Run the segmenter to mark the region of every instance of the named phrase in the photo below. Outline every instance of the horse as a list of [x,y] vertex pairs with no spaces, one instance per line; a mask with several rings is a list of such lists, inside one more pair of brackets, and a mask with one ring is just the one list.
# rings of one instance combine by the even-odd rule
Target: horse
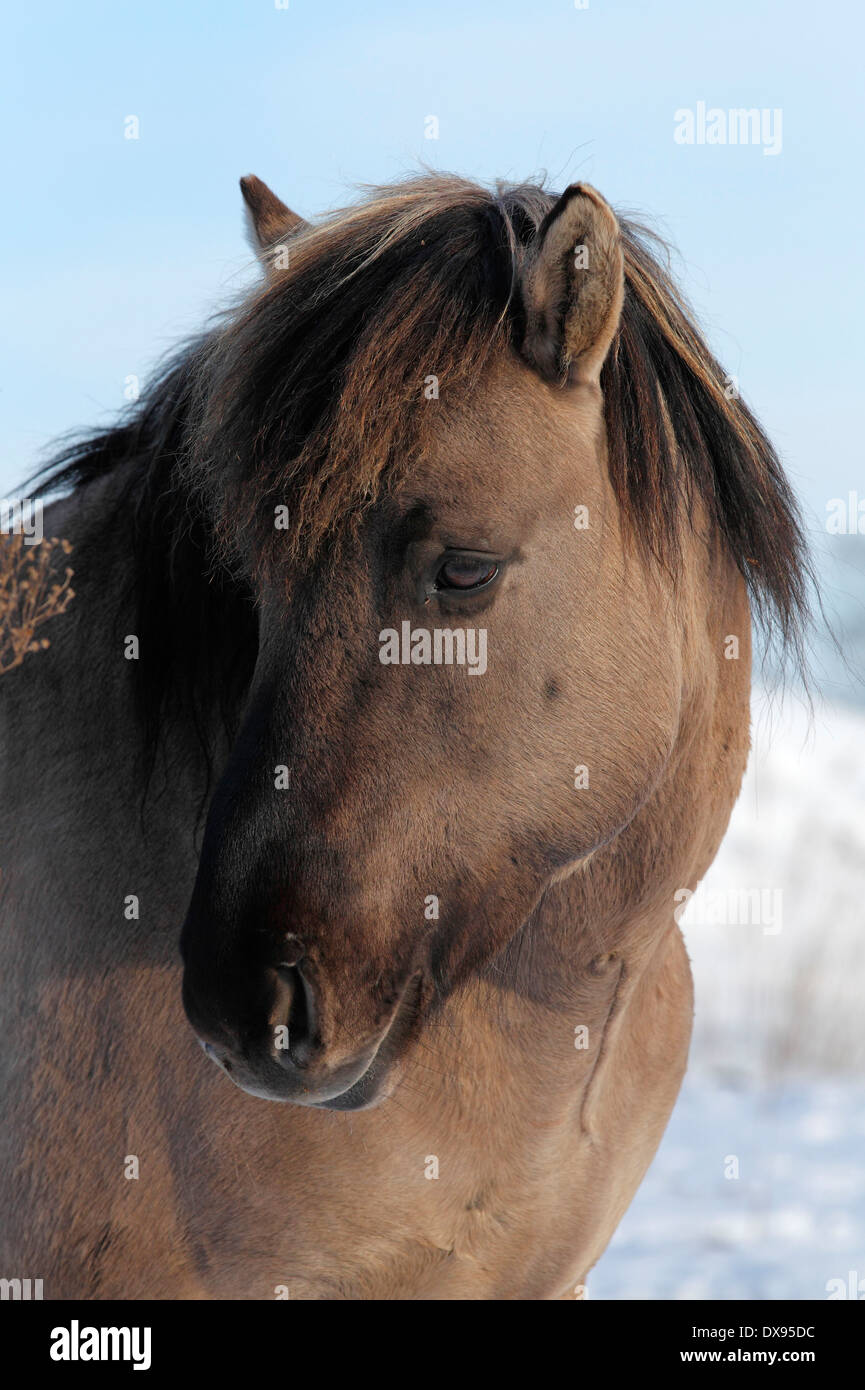
[[[240,181],[261,267],[255,287],[187,344],[112,428],[66,442],[38,483],[46,499],[40,633],[0,677],[3,746],[0,863],[3,1047],[3,1274],[42,1279],[46,1299],[577,1300],[654,1157],[685,1072],[694,1001],[676,903],[705,873],[724,833],[748,757],[752,623],[796,649],[805,615],[807,558],[795,502],[776,452],[703,340],[651,231],[621,216],[586,182],[554,194],[539,182],[493,186],[430,172],[367,190],[347,207],[306,223],[254,176]],[[19,570],[36,552],[4,536],[8,593],[31,591]],[[21,605],[8,602],[4,622],[19,633]]]

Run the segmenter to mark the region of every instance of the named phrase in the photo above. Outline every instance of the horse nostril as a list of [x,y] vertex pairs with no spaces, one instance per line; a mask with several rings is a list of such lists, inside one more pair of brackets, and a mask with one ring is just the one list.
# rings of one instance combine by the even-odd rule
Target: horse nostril
[[[281,1060],[287,1059],[300,1068],[307,1066],[317,1047],[316,1029],[317,1021],[314,992],[310,983],[298,966],[281,962],[276,968],[276,974],[281,984],[280,999],[282,1015],[281,1022],[287,1027],[287,1047],[281,1048],[278,1054]],[[288,1006],[286,1018],[285,1008],[286,1002]]]
[[305,947],[301,939],[292,933],[288,933],[285,937],[280,952],[280,959],[277,965],[276,969],[290,969],[298,964],[305,952]]

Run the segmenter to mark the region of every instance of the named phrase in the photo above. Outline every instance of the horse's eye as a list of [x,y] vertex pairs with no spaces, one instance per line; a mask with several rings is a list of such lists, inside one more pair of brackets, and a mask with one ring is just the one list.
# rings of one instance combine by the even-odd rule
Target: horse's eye
[[492,582],[498,574],[498,565],[476,559],[452,557],[441,566],[436,579],[436,587],[440,590],[463,591],[477,590]]

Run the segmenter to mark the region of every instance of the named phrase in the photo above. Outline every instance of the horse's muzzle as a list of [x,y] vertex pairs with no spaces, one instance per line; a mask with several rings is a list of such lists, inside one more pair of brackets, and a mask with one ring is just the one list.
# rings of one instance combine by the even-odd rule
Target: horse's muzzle
[[230,1028],[223,1024],[217,1030],[207,1022],[186,976],[184,980],[184,1006],[206,1054],[243,1090],[262,1098],[320,1108],[356,1110],[377,1106],[391,1093],[398,1078],[397,1060],[405,1050],[418,1023],[423,987],[420,973],[407,980],[386,1020],[359,1046],[338,1049],[323,1040],[321,996],[303,963],[279,966],[274,972],[266,1027]]

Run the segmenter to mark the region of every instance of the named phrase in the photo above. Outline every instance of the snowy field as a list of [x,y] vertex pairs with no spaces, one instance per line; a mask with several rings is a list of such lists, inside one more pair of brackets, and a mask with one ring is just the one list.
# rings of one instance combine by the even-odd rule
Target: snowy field
[[771,710],[759,695],[754,703],[754,745],[746,782],[718,858],[681,919],[694,966],[697,1017],[689,1073],[659,1153],[637,1197],[588,1282],[590,1298],[822,1299],[865,1295],[865,716],[854,708],[817,706],[813,716],[793,697]]

